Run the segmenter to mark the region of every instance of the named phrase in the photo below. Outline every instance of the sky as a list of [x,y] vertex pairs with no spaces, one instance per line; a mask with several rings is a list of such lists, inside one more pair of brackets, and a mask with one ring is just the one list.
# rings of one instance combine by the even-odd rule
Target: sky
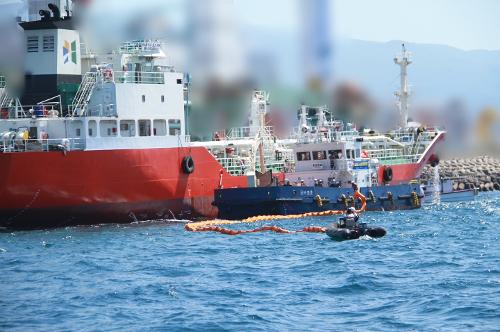
[[[442,44],[466,50],[480,49],[491,50],[500,50],[500,1],[493,0],[332,0],[330,8],[332,15],[332,26],[336,36],[357,39],[383,42],[393,40],[402,40],[421,43]],[[242,23],[261,28],[298,31],[300,18],[300,1],[315,1],[307,0],[292,1],[288,0],[233,0]]]

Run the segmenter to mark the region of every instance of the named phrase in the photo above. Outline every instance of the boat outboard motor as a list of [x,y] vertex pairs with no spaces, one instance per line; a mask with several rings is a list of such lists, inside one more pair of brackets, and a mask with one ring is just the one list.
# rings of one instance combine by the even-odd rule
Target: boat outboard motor
[[39,10],[39,15],[41,16],[41,20],[44,21],[50,20],[51,16],[50,12],[47,10]]
[[61,17],[60,10],[58,6],[52,3],[50,3],[49,2],[48,7],[52,12],[55,19],[60,19]]

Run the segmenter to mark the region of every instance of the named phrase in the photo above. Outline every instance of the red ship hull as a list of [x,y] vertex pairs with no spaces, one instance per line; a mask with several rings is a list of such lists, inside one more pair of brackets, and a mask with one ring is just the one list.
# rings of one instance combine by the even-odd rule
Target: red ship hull
[[419,161],[415,163],[397,164],[386,166],[380,167],[378,173],[378,179],[379,183],[384,183],[384,178],[383,174],[385,167],[390,167],[392,170],[392,180],[386,183],[393,185],[407,183],[419,177],[424,167],[428,164],[434,159],[436,150],[438,143],[445,139],[445,132],[440,132],[437,137],[435,141],[430,145],[422,155]]
[[[247,178],[243,176],[230,176],[204,147],[192,148],[146,149],[97,151],[72,151],[65,155],[61,152],[0,153],[0,227],[19,229],[28,229],[100,223],[123,223],[141,220],[168,218],[189,219],[212,218],[217,216],[217,208],[212,205],[214,192],[220,185],[222,173],[222,186],[227,187],[247,187]],[[181,165],[182,159],[190,154],[195,164],[194,172],[190,174],[183,172]]]

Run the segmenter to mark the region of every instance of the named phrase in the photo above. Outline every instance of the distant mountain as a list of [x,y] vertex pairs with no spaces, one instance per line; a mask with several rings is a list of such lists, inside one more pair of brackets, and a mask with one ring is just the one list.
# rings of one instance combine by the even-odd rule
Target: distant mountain
[[[441,104],[457,98],[466,104],[464,105],[474,112],[485,106],[493,106],[500,110],[500,51],[490,51],[484,50],[466,51],[443,45],[421,44],[408,42],[404,44],[412,54],[413,62],[408,69],[410,85],[413,91],[413,104]],[[337,82],[347,80],[357,82],[379,101],[393,101],[393,92],[399,88],[399,67],[393,63],[394,56],[401,51],[401,41],[393,41],[384,43],[355,40],[345,40],[336,42],[332,62],[334,78]],[[263,54],[272,59],[279,81],[289,85],[300,85],[302,81],[301,50],[299,38],[289,33],[254,29],[246,29],[243,34],[250,52]],[[251,70],[258,70],[254,65]]]
[[[408,70],[410,84],[414,95],[413,99],[416,103],[443,102],[456,98],[463,101],[470,108],[476,110],[487,105],[500,107],[500,51],[488,51],[484,50],[466,51],[443,45],[405,43],[406,47],[412,54],[413,61]],[[401,41],[394,41],[382,43],[354,40],[347,40],[337,44],[337,52],[335,58],[335,72],[339,80],[348,79],[357,81],[367,88],[373,95],[379,98],[388,97],[388,93],[399,88],[399,67],[393,63],[393,58],[401,49]]]

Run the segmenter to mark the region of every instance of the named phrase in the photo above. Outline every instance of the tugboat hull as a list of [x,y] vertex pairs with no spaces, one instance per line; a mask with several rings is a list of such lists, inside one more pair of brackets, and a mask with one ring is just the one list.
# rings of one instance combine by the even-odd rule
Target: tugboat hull
[[[218,208],[218,218],[236,220],[261,215],[279,215],[298,214],[310,212],[318,212],[330,210],[343,210],[352,204],[353,189],[348,188],[278,186],[274,187],[240,188],[221,189],[215,191],[215,203]],[[415,209],[421,207],[421,201],[422,196],[419,184],[408,184],[381,186],[360,189],[361,193],[367,197],[366,210],[370,211]]]

